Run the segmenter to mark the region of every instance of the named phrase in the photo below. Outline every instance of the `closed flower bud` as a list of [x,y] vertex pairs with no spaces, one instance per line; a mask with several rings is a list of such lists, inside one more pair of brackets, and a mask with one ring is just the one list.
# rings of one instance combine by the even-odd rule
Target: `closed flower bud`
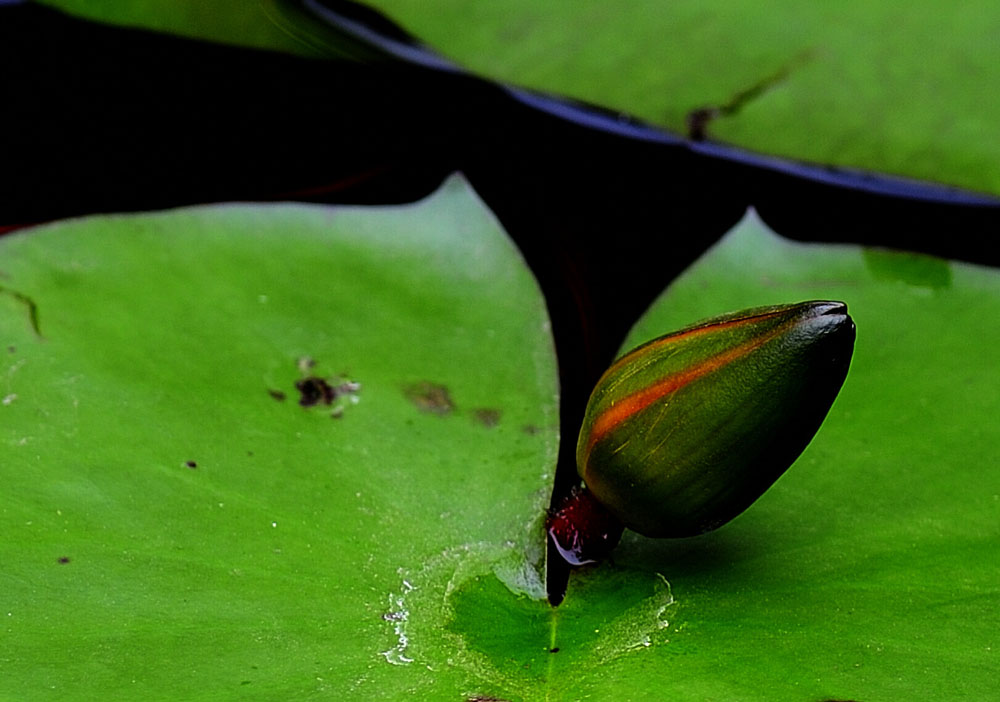
[[855,328],[843,302],[810,301],[797,304],[752,309],[711,319],[646,343],[618,359],[599,380],[590,398],[577,445],[577,469],[591,495],[629,529],[654,537],[685,537],[716,529],[742,512],[770,487],[803,451],[825,418],[846,376],[854,346]]

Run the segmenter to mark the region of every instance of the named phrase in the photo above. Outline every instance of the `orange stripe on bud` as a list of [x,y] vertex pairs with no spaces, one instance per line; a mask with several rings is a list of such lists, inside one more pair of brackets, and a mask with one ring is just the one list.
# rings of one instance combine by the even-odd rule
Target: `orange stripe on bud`
[[700,336],[709,333],[716,333],[745,323],[749,320],[760,321],[775,317],[785,313],[785,309],[778,309],[770,313],[741,316],[722,322],[709,322],[705,324],[658,338],[641,345],[623,356],[613,363],[604,374],[605,376],[614,374],[620,367],[631,362],[637,355],[644,354],[654,351],[663,346],[673,344]]
[[[738,359],[747,355],[783,332],[788,325],[782,325],[763,337],[754,339],[710,358],[681,372],[668,376],[651,386],[626,397],[610,407],[593,422],[587,453],[607,434],[628,418],[645,409],[660,399]],[[668,339],[673,342],[699,331],[716,331],[745,320],[735,320],[730,323],[695,329]]]

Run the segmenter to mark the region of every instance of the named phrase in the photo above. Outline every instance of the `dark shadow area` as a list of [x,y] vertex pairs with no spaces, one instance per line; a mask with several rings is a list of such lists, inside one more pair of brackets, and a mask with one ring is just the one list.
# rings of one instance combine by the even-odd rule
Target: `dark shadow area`
[[774,547],[765,541],[734,529],[723,528],[705,535],[683,539],[649,539],[630,534],[623,542],[615,556],[615,563],[626,567],[656,571],[669,567],[673,572],[682,572],[693,580],[710,579],[713,574],[731,571],[733,563],[749,558]]
[[436,104],[450,94],[438,80],[421,85],[407,79],[408,67],[386,65],[362,69],[356,64],[307,59],[89,23],[35,4],[0,7],[0,91],[5,103],[0,143],[4,166],[0,178],[0,225],[25,224],[93,212],[148,210],[202,202],[291,198],[349,201],[363,203],[413,200],[428,194],[456,167],[454,143],[439,126]]

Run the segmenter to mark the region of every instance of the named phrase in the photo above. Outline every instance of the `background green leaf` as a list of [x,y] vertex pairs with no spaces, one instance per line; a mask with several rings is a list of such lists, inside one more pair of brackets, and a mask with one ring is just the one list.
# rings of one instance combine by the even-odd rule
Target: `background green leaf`
[[[440,627],[444,589],[479,575],[499,576],[508,586],[540,597],[541,516],[547,503],[558,433],[555,365],[544,304],[517,251],[461,179],[452,179],[435,197],[412,206],[362,209],[288,205],[215,206],[132,216],[106,216],[67,221],[5,237],[0,243],[0,471],[5,486],[0,547],[0,697],[7,699],[295,699],[324,693],[339,699],[400,699],[406,691],[430,690],[457,700],[474,678],[467,668],[446,663],[455,654],[436,639],[406,631],[423,621]],[[331,407],[299,407],[294,383],[307,373],[359,381],[356,404],[345,396],[342,417],[331,418]],[[29,321],[34,304],[41,336]]]
[[1000,84],[1000,8],[986,0],[957,4],[923,0],[902,4],[886,0],[829,4],[783,0],[765,5],[747,0],[678,1],[636,0],[614,3],[586,0],[470,2],[466,0],[373,0],[367,1],[435,48],[476,73],[510,83],[586,100],[684,133],[690,111],[745,101],[738,111],[713,121],[708,130],[711,137],[761,152],[822,163],[863,168],[1000,194],[1000,142],[993,137],[1000,120],[1000,93],[990,87]]
[[[1000,92],[989,88],[1000,83],[1000,8],[986,0],[947,5],[933,0],[917,0],[904,5],[886,0],[831,5],[783,0],[762,6],[749,0],[680,1],[631,0],[613,5],[592,0],[537,2],[510,0],[486,3],[463,0],[368,0],[368,4],[472,72],[504,82],[579,99],[620,111],[678,132],[688,132],[688,115],[697,110],[719,111],[706,130],[712,138],[756,151],[800,160],[878,171],[1000,195],[1000,142],[993,137],[1000,120]],[[277,0],[219,0],[209,3],[192,0],[34,0],[95,21],[308,56],[373,57],[360,44],[303,15],[294,3]]]

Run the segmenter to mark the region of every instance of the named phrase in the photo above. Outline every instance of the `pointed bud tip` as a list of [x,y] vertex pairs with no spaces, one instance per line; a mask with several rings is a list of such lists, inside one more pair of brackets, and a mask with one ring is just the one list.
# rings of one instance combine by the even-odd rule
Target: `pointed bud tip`
[[817,315],[838,315],[847,316],[847,312],[848,312],[846,303],[838,301],[819,301],[814,303],[814,310]]

